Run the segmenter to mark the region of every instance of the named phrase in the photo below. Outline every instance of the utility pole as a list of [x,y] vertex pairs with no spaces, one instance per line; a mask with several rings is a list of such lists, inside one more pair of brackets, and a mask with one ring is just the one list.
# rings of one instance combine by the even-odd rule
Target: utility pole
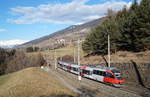
[[[78,66],[80,67],[80,40],[78,38]],[[80,82],[81,78],[80,73],[80,68],[79,69],[78,79]]]
[[76,46],[74,45],[73,49],[74,47],[74,64],[76,61],[76,53],[75,55],[76,50]]
[[110,37],[108,33],[108,67],[110,67]]
[[56,44],[52,45],[54,46],[54,59],[55,63],[54,62],[55,67],[54,65],[55,69],[57,69],[57,56],[55,46],[54,45]]
[[75,46],[76,48],[75,44],[76,46],[75,41],[75,34],[73,29],[75,28],[74,24],[72,27],[73,39],[73,45],[74,43],[73,48],[74,54],[73,52],[74,56],[74,64],[76,61],[76,56],[75,51],[76,53],[76,49]]

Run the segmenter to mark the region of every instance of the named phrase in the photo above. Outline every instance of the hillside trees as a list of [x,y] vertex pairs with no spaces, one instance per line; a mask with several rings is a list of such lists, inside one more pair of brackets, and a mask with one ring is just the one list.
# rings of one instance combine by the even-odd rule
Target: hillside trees
[[[142,0],[139,6],[136,2],[134,3],[133,4],[130,9],[125,11],[125,9],[122,11],[124,15],[124,16],[119,19],[121,19],[119,25],[120,23],[122,24],[120,28],[120,32],[122,35],[122,37],[120,43],[121,44],[119,48],[120,48],[120,50],[134,51],[135,52],[144,51],[150,49],[149,47],[150,45],[150,29],[149,31],[150,26],[150,22],[148,17],[150,17],[150,14],[148,14],[150,11],[149,6],[150,8],[150,1],[148,0]],[[145,18],[146,17],[148,18]]]
[[4,49],[0,48],[0,75],[4,74],[5,70],[7,66],[4,64],[5,60],[6,56],[7,58],[7,53]]
[[111,51],[113,53],[120,50],[132,51],[135,52],[144,51],[150,49],[150,7],[150,0],[142,0],[140,4],[139,4],[135,2],[132,5],[129,9],[125,7],[120,11],[116,13],[112,12],[114,11],[109,10],[107,15],[106,18],[103,23],[91,31],[91,33],[86,37],[85,41],[82,46],[84,51],[89,54],[92,53],[97,54],[101,53],[102,54],[106,54],[107,52],[107,38],[108,34],[110,35]]
[[113,12],[109,10],[108,13],[108,15],[104,22],[100,25],[94,29],[92,29],[92,32],[87,36],[85,41],[82,45],[83,49],[86,53],[101,54],[106,54],[107,52],[107,40],[108,34],[112,36],[114,36],[110,38],[111,42],[111,49],[114,53],[118,48],[117,47],[118,44],[116,43],[118,42],[120,38],[118,37],[121,37],[119,31],[118,25],[116,21],[116,17],[115,13],[111,13]]
[[34,56],[28,56],[23,52],[21,52],[19,51],[15,53],[15,56],[10,59],[11,58],[8,58],[6,59],[7,63],[7,68],[5,69],[5,73],[9,73],[17,71],[28,67],[37,67],[42,65],[46,62],[45,61],[42,55],[40,54],[38,54]]
[[144,50],[150,49],[150,0],[142,0],[142,1],[139,7],[137,15],[138,17],[138,21],[136,33],[137,31],[138,35],[137,37],[140,39]]
[[5,70],[7,69],[7,62],[6,64],[7,60],[5,59],[8,59],[9,57],[9,59],[14,56],[16,51],[14,50],[12,50],[8,51],[2,48],[0,48],[0,75],[5,74]]
[[0,48],[0,75],[2,75],[8,73],[14,72],[28,67],[35,67],[43,65],[45,62],[44,58],[43,57],[40,53],[35,55],[29,56],[23,52],[22,51],[18,51],[13,49],[12,50],[8,50]]
[[26,52],[35,52],[39,51],[39,47],[27,47],[26,50]]

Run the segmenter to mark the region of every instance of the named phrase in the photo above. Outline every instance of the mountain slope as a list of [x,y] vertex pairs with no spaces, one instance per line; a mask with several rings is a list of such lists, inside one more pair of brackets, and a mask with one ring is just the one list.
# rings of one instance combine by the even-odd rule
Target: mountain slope
[[[28,42],[23,44],[23,45],[18,46],[21,47],[25,47],[29,46],[36,45],[40,46],[41,48],[48,45],[46,45],[47,43],[48,41],[54,39],[52,40],[59,39],[66,39],[64,40],[69,41],[73,39],[69,37],[71,36],[75,36],[74,33],[78,34],[78,33],[82,32],[84,34],[88,33],[91,29],[97,26],[102,23],[102,22],[104,19],[105,18],[100,18],[95,20],[79,25],[74,25],[66,28],[57,32],[55,32],[49,35],[45,36],[42,37]],[[41,43],[43,44],[44,42],[44,45],[41,45]],[[46,40],[47,42],[45,42]]]

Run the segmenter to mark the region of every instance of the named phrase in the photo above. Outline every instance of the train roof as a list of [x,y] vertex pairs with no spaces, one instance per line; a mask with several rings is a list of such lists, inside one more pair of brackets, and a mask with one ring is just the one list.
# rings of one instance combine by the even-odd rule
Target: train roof
[[111,70],[118,69],[115,67],[108,67],[102,66],[99,64],[87,64],[89,65],[86,64],[82,66],[84,66],[86,65],[87,66],[94,69],[100,69]]
[[118,69],[114,67],[105,67],[97,66],[92,68],[96,69],[100,69],[111,70]]
[[[80,66],[84,66],[89,67],[93,69],[97,69],[110,70],[117,70],[117,68],[115,67],[108,67],[100,66],[100,64],[80,64]],[[78,67],[78,64],[69,62],[58,61],[61,62],[67,65],[68,64],[77,65]]]
[[114,67],[109,67],[97,66],[86,66],[91,68],[94,69],[98,69],[109,70],[113,70],[116,69],[114,70],[118,69]]

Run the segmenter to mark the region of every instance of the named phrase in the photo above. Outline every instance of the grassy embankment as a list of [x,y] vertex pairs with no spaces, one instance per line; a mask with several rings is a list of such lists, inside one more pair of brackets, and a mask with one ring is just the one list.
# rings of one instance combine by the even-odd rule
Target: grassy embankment
[[72,91],[62,84],[53,76],[44,71],[39,68],[31,67],[33,68],[28,68],[17,72],[2,76],[0,76],[0,97],[65,97],[76,96],[76,94],[72,92]]

